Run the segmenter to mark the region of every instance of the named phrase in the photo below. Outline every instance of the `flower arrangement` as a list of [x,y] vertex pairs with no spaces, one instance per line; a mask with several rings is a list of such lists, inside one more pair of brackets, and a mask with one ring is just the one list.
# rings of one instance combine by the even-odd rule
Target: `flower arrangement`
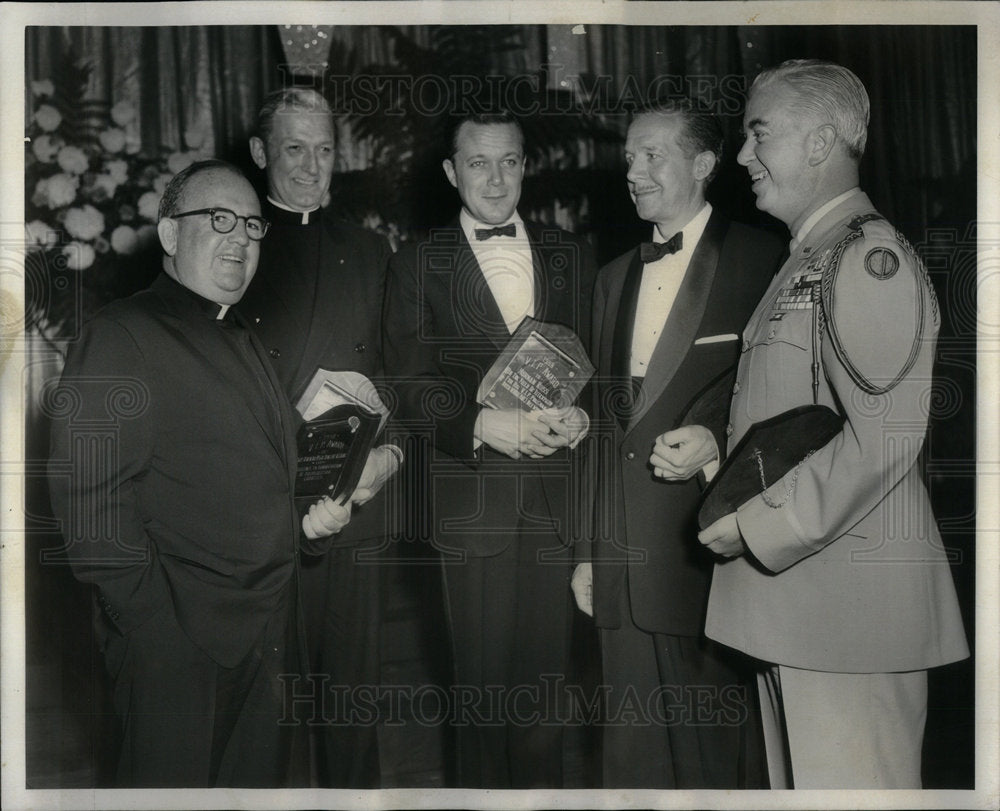
[[128,100],[101,107],[83,100],[89,65],[72,59],[74,70],[57,84],[47,78],[29,83],[34,112],[27,121],[25,144],[26,323],[50,341],[75,336],[83,319],[110,300],[143,288],[159,268],[156,223],[160,198],[169,178],[203,155],[196,149],[202,141],[194,131],[184,136],[191,149],[171,152],[162,149],[153,155],[143,152],[136,109]]

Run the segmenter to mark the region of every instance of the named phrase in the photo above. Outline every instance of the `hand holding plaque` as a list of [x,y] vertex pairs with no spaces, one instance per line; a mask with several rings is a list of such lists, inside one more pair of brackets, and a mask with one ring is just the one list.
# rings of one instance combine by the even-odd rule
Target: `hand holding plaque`
[[492,409],[515,408],[528,411],[570,407],[595,371],[579,339],[571,329],[560,325],[544,323],[531,318],[525,318],[511,337],[510,341],[481,381],[476,398],[481,405]]
[[370,454],[389,413],[370,380],[360,373],[318,369],[296,407],[305,419],[297,434],[299,461],[296,479],[296,500],[312,503],[326,495],[336,501],[352,495],[361,478]]

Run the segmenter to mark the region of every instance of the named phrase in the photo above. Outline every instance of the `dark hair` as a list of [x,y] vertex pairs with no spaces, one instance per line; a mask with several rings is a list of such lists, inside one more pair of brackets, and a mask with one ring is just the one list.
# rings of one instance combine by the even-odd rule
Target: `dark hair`
[[459,131],[465,123],[471,123],[479,125],[499,125],[510,124],[516,128],[519,136],[522,153],[524,152],[525,139],[523,129],[518,119],[506,109],[492,111],[469,113],[455,116],[450,120],[448,128],[448,139],[449,151],[447,157],[453,159],[457,152]]
[[720,118],[701,103],[693,99],[685,97],[669,97],[651,101],[636,111],[633,117],[633,121],[646,114],[676,115],[681,119],[682,126],[678,134],[678,141],[686,157],[691,158],[702,152],[712,152],[716,159],[715,166],[705,180],[706,184],[712,180],[721,167],[724,148],[724,132]]
[[315,88],[295,86],[278,90],[271,93],[266,96],[258,112],[256,127],[256,133],[266,145],[272,131],[275,115],[281,112],[294,111],[312,113],[319,113],[330,117],[332,124],[332,112],[324,96]]
[[158,219],[169,217],[177,213],[180,200],[184,191],[192,178],[203,172],[216,169],[230,172],[243,179],[243,173],[235,166],[225,161],[214,159],[208,159],[191,164],[173,177],[166,186],[160,201],[158,213]]

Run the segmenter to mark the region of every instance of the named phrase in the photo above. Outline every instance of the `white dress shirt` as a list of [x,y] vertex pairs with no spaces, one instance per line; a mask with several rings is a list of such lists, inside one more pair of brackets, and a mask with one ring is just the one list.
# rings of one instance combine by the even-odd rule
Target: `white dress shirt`
[[534,290],[535,283],[531,248],[523,222],[517,212],[503,225],[514,224],[516,228],[515,237],[495,236],[482,240],[476,239],[475,230],[496,227],[479,223],[463,208],[460,215],[460,224],[469,242],[476,259],[510,333],[514,332],[525,316],[534,316],[535,299]]
[[[643,270],[636,309],[631,345],[630,374],[634,377],[644,377],[651,357],[655,349],[686,272],[695,248],[700,240],[712,212],[712,206],[707,203],[682,229],[682,248],[675,253],[666,255],[654,262],[646,263]],[[653,243],[667,242],[673,235],[662,236],[654,224],[653,229]]]

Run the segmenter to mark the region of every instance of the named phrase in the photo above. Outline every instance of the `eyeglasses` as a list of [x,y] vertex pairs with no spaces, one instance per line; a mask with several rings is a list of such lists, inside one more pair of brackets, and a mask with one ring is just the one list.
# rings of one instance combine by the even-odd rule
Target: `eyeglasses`
[[169,215],[172,219],[201,214],[209,214],[213,229],[218,233],[225,234],[232,232],[236,226],[238,220],[244,220],[247,234],[250,239],[257,241],[262,240],[268,231],[270,224],[266,219],[258,216],[243,216],[224,208],[206,208]]

